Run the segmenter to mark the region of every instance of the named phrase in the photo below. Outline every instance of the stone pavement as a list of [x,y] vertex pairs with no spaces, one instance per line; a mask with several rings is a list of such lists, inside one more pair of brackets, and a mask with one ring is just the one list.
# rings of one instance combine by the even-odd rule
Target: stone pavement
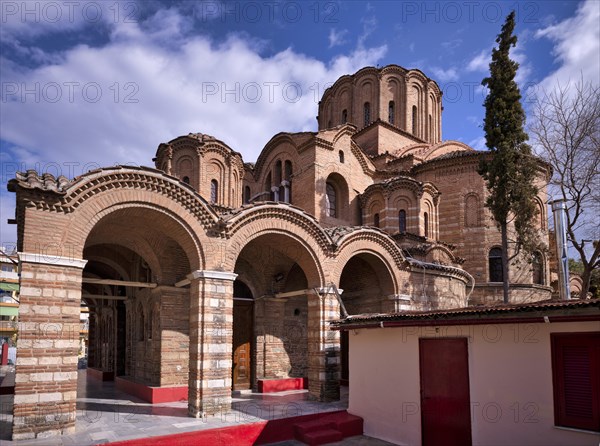
[[[195,419],[188,416],[187,401],[157,404],[152,405],[116,389],[114,382],[102,382],[86,376],[86,370],[80,370],[78,380],[78,387],[76,433],[69,435],[31,440],[11,441],[12,407],[12,395],[0,395],[0,446],[85,446],[145,437],[173,434],[205,429],[211,429],[266,420],[346,409],[348,401],[347,387],[342,387],[341,401],[330,403],[309,402],[307,390],[280,392],[275,394],[237,393],[233,397],[232,411],[201,419]],[[346,439],[344,444],[365,444],[382,445],[387,443],[350,443]],[[297,442],[284,444],[302,444]]]

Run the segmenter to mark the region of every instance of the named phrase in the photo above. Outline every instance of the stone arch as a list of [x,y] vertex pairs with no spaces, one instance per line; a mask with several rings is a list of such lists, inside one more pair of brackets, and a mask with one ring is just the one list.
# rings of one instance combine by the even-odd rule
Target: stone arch
[[311,286],[323,286],[325,275],[322,266],[322,262],[331,246],[331,240],[314,219],[298,209],[285,204],[274,205],[270,204],[259,204],[253,207],[245,209],[225,222],[228,239],[224,251],[225,259],[223,263],[223,268],[232,272],[241,252],[250,242],[264,235],[278,236],[291,242],[288,254],[292,257],[301,260],[297,262],[304,271]]
[[343,268],[352,257],[358,254],[367,253],[377,257],[385,266],[389,274],[394,286],[394,294],[399,289],[400,277],[401,271],[405,270],[405,259],[400,249],[393,239],[383,232],[378,230],[366,228],[355,231],[340,238],[337,242],[338,248],[336,251],[335,259],[331,269],[330,279],[339,286]]
[[179,228],[178,236],[180,240],[180,244],[188,254],[193,268],[200,269],[204,266],[203,246],[209,244],[205,232],[216,220],[216,215],[208,208],[203,199],[182,183],[177,183],[170,178],[157,173],[149,173],[137,171],[128,172],[118,169],[111,170],[91,172],[71,185],[62,199],[62,208],[67,212],[67,218],[62,227],[56,231],[61,235],[57,238],[65,246],[70,247],[72,256],[80,258],[88,236],[96,224],[104,217],[118,210],[136,208],[150,210],[161,216],[173,228]]

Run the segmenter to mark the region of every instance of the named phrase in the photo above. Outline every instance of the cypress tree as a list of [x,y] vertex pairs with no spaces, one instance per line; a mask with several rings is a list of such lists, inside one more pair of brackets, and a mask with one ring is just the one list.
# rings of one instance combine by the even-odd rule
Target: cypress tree
[[[518,63],[510,59],[509,50],[516,45],[517,38],[513,33],[515,25],[515,13],[513,10],[507,17],[496,40],[498,47],[493,49],[489,77],[484,78],[481,84],[488,88],[488,94],[484,102],[485,110],[484,128],[486,143],[490,154],[482,157],[479,172],[485,180],[489,194],[486,200],[486,205],[490,210],[501,233],[502,247],[503,293],[505,303],[509,302],[509,262],[522,250],[531,252],[537,244],[536,234],[531,224],[537,212],[534,199],[537,194],[533,181],[536,169],[535,161],[531,154],[531,147],[526,143],[528,136],[524,130],[525,114],[520,102],[521,96],[519,88],[515,81]],[[508,225],[514,220],[515,247],[509,259],[509,236]]]

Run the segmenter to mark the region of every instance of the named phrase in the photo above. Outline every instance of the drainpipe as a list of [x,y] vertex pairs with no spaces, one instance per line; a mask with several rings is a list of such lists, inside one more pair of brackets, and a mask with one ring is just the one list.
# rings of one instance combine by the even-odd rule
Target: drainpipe
[[558,284],[560,300],[566,300],[570,299],[569,273],[568,264],[567,239],[566,232],[566,203],[564,199],[559,199],[551,202],[554,219],[554,224],[559,275],[559,279]]

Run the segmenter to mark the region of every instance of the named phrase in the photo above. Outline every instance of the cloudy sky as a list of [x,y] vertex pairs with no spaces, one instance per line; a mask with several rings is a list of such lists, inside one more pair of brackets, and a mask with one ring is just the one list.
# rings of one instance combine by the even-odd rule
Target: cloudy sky
[[16,238],[14,227],[5,222],[14,215],[14,198],[4,186],[17,170],[35,169],[73,177],[95,167],[119,164],[150,165],[158,144],[194,131],[214,135],[242,154],[245,161],[254,161],[268,140],[279,131],[316,131],[317,104],[325,88],[342,75],[352,73],[364,66],[393,64],[419,69],[438,82],[444,93],[443,139],[458,139],[478,149],[484,149],[481,121],[484,113],[481,81],[487,74],[491,51],[506,15],[516,6],[518,44],[512,55],[520,64],[518,79],[527,109],[535,92],[584,77],[597,83],[600,76],[600,1],[578,1],[471,2],[373,1],[369,2],[189,1],[45,1],[1,1],[0,49],[1,102],[0,107],[0,244],[12,244]]

